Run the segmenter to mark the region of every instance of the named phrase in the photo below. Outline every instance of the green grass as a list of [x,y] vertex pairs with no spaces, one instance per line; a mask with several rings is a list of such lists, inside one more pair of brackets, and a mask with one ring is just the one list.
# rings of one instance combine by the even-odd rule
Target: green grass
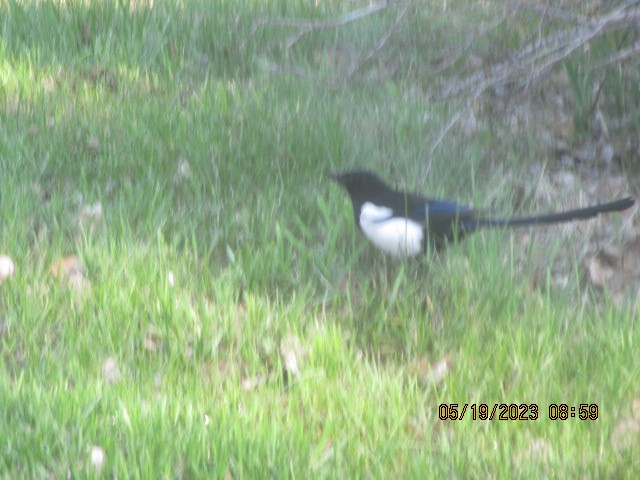
[[[288,53],[283,46],[291,32],[275,27],[252,30],[263,15],[329,19],[354,6],[345,2],[245,2],[186,2],[181,6],[161,2],[152,9],[134,2],[4,2],[0,4],[0,254],[12,255],[17,275],[0,285],[0,471],[4,478],[85,477],[93,472],[89,452],[94,444],[107,454],[100,476],[154,478],[322,477],[326,478],[633,477],[640,464],[633,451],[617,448],[611,437],[638,392],[640,323],[633,294],[618,303],[584,285],[580,263],[560,241],[549,247],[550,261],[570,264],[570,285],[561,289],[534,283],[535,262],[506,232],[486,232],[418,264],[382,258],[356,233],[346,196],[324,174],[361,165],[380,169],[397,184],[482,205],[508,206],[518,184],[532,188],[527,164],[541,154],[532,138],[484,128],[470,139],[450,134],[431,160],[425,156],[451,112],[447,106],[429,103],[407,74],[383,75],[380,69],[344,85],[268,72],[260,66],[265,58],[317,68],[317,52],[349,43],[366,49],[396,16],[390,11],[347,27],[306,37]],[[439,45],[464,34],[465,18],[492,15],[461,2],[457,15],[441,16],[439,6],[423,7],[392,40],[403,53],[396,61],[407,73],[427,38]],[[438,420],[441,403],[538,404],[539,420],[521,421]],[[80,258],[90,289],[80,293],[50,274],[51,264],[67,254]],[[549,421],[549,403],[599,404],[598,421]],[[300,377],[283,374],[282,344],[296,338]],[[434,364],[449,355],[452,366],[441,382],[424,381],[421,360]],[[82,225],[76,219],[82,207],[101,203],[103,220]],[[104,379],[103,364],[114,358],[122,378],[113,384]],[[503,179],[505,171],[515,171],[515,186]],[[434,162],[428,178],[421,173],[429,160]],[[433,14],[428,31],[420,18]]]

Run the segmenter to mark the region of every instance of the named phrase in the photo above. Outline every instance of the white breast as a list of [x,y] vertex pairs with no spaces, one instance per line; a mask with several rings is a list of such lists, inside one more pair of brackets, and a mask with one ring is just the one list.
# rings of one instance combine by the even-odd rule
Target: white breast
[[421,252],[424,233],[423,228],[420,224],[409,219],[397,217],[392,217],[393,211],[386,207],[380,207],[366,201],[362,206],[359,218],[360,227],[367,238],[380,249],[387,253],[398,257],[403,256],[416,256]]

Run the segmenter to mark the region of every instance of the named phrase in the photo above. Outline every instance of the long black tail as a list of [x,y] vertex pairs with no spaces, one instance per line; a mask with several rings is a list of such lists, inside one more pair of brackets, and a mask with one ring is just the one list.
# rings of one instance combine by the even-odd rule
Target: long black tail
[[635,200],[631,197],[583,208],[554,213],[543,214],[526,217],[511,218],[503,219],[485,219],[481,218],[469,219],[464,219],[463,224],[465,230],[474,230],[480,228],[505,227],[513,227],[533,225],[559,223],[592,218],[602,213],[621,211],[628,209],[635,204]]

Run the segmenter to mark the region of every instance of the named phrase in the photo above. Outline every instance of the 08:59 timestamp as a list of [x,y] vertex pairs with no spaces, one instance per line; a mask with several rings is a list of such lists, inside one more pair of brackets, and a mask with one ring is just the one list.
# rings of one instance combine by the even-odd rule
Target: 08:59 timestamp
[[576,407],[565,404],[549,404],[549,420],[566,420],[570,418],[575,418],[576,416],[581,420],[598,420],[599,408],[597,404],[579,404],[576,415]]

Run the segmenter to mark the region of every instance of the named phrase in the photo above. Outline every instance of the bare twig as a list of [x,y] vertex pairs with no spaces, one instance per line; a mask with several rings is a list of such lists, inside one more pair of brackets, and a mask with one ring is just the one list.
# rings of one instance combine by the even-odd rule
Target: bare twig
[[398,15],[394,23],[380,40],[374,49],[358,61],[353,64],[346,76],[346,80],[350,78],[365,65],[369,63],[384,47],[393,33],[398,27],[407,14],[408,10],[411,5],[407,4]]
[[377,13],[391,6],[399,5],[405,3],[411,4],[414,0],[382,0],[368,6],[348,12],[340,17],[335,19],[321,20],[309,20],[278,18],[265,18],[258,20],[252,29],[251,36],[259,29],[269,26],[294,28],[298,30],[291,36],[287,42],[287,48],[291,48],[296,43],[303,37],[317,30],[330,29],[335,29]]
[[553,7],[546,3],[542,5],[538,3],[520,2],[516,2],[509,6],[510,10],[515,11],[526,10],[530,10],[541,15],[541,16],[558,20],[580,24],[586,23],[589,20],[583,16],[577,15],[573,12]]
[[283,74],[287,74],[303,78],[314,80],[320,80],[319,76],[313,72],[309,70],[293,65],[285,65],[279,64],[266,60],[261,60],[260,65],[266,70],[273,73]]
[[466,53],[474,47],[478,42],[482,38],[495,30],[506,21],[507,21],[510,14],[506,13],[494,22],[481,28],[467,39],[462,47],[452,49],[444,55],[448,59],[445,63],[429,73],[430,76],[437,76],[451,68]]
[[428,157],[427,164],[424,170],[424,178],[428,177],[430,171],[432,166],[435,152],[444,139],[447,135],[450,130],[457,124],[465,113],[470,112],[471,108],[471,102],[467,102],[464,106],[459,109],[450,119],[448,123],[441,130],[435,142],[431,146],[430,151]]
[[351,11],[335,19],[321,20],[308,20],[281,18],[266,18],[259,20],[263,26],[266,25],[297,28],[314,30],[340,27],[358,20],[378,12],[388,7],[397,3],[384,0],[363,8]]
[[592,70],[597,70],[603,68],[609,67],[613,64],[622,62],[640,54],[640,41],[637,41],[630,46],[617,52],[609,57],[604,61],[597,64],[591,67]]

